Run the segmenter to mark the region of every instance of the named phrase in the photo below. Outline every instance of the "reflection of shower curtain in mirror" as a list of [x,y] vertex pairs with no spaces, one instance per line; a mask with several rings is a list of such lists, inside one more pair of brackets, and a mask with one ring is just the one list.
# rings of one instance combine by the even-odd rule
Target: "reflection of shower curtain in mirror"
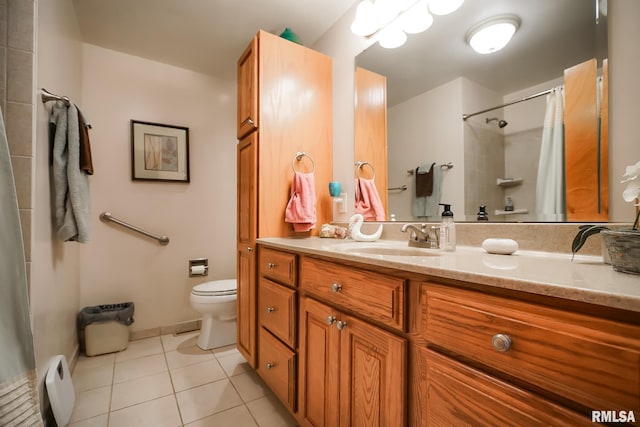
[[558,86],[547,97],[547,106],[544,121],[537,178],[536,197],[536,211],[539,220],[550,220],[561,221],[565,219],[565,189],[564,132],[563,116],[564,112],[564,90],[562,86]]
[[35,426],[42,426],[39,410],[39,402],[32,333],[30,322],[24,252],[15,186],[4,123],[0,111],[0,274],[0,340],[2,344],[0,348],[0,426],[22,425]]

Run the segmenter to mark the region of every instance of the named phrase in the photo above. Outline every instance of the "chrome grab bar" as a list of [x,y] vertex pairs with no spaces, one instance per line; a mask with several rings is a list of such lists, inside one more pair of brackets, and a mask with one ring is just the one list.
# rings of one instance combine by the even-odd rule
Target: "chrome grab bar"
[[162,245],[166,245],[169,243],[169,239],[167,236],[154,234],[132,225],[112,216],[111,212],[104,212],[100,214],[100,219],[105,222],[113,222],[131,230],[157,240]]

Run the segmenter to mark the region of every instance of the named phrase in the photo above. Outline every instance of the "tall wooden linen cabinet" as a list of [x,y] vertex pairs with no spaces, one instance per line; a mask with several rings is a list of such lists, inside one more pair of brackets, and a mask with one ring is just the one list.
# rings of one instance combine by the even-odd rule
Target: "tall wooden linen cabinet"
[[[237,152],[237,270],[238,290],[237,347],[252,367],[256,367],[257,343],[256,308],[257,298],[256,239],[260,237],[275,237],[317,235],[321,225],[332,220],[332,205],[327,186],[332,177],[332,66],[330,57],[264,31],[259,31],[238,60],[237,136],[239,141]],[[309,232],[299,234],[293,231],[292,224],[285,222],[285,209],[289,199],[294,172],[306,173],[313,172],[315,182],[316,204],[316,227]]]

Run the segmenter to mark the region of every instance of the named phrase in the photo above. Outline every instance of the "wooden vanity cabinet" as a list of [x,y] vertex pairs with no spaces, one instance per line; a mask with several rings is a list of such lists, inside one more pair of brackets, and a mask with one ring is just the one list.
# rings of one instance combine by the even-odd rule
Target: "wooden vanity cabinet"
[[[325,184],[332,180],[332,66],[330,57],[264,31],[259,31],[238,60],[237,135],[239,139],[237,151],[237,276],[238,286],[237,309],[237,348],[252,367],[256,368],[258,331],[256,314],[257,302],[256,239],[260,237],[279,237],[317,234],[321,224],[332,220],[332,203]],[[294,169],[299,172],[313,172],[315,179],[316,207],[316,227],[308,233],[295,233],[291,224],[285,222],[285,211],[289,198]],[[298,152],[307,153],[298,160]]]
[[303,295],[300,302],[299,420],[303,426],[405,426],[406,420],[407,339],[375,325],[375,323],[391,324],[400,331],[404,324],[404,280],[311,258],[301,257],[300,286]]
[[237,243],[236,247],[237,259],[237,322],[236,347],[252,367],[255,367],[256,357],[256,303],[257,299],[256,276],[256,240],[257,236],[256,223],[257,195],[256,191],[257,179],[257,133],[252,133],[243,139],[237,146],[237,168],[238,172],[237,187]]
[[291,253],[259,247],[258,256],[258,300],[257,305],[258,315],[258,354],[256,366],[256,371],[291,412],[295,414],[297,407],[297,336],[298,314],[297,269],[297,256]]
[[423,322],[422,329],[428,350],[424,347],[411,350],[416,357],[414,372],[418,372],[423,383],[418,388],[421,399],[413,403],[413,408],[419,408],[414,417],[421,419],[418,425],[440,425],[440,420],[446,418],[486,420],[479,424],[495,425],[591,425],[591,410],[640,412],[640,330],[638,326],[494,295],[428,283],[422,286]]
[[259,127],[258,104],[258,39],[256,36],[250,43],[238,60],[237,67],[237,138],[241,139],[251,132],[255,131]]
[[303,426],[325,427],[342,426],[404,426],[406,421],[405,413],[406,393],[405,389],[406,367],[406,340],[353,316],[347,315],[332,307],[308,297],[302,297],[300,311],[300,343],[299,420]]

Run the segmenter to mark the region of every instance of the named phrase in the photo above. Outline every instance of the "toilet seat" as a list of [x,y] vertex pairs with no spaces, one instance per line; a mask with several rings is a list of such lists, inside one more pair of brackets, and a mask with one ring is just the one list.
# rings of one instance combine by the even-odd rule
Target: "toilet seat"
[[226,280],[220,280],[207,282],[194,286],[191,293],[194,295],[203,296],[220,296],[237,295],[237,281],[234,279],[228,279]]

